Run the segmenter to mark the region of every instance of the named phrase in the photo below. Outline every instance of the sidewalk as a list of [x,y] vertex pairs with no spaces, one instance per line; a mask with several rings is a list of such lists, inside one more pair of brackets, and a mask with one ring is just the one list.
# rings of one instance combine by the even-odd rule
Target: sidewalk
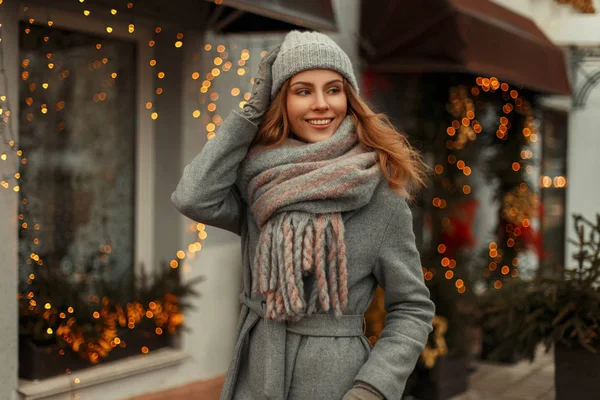
[[[554,371],[553,352],[545,354],[541,348],[537,354],[534,362],[522,361],[514,365],[479,363],[474,364],[476,371],[469,376],[469,391],[450,400],[554,400]],[[224,376],[208,380],[195,382],[171,390],[134,397],[128,400],[218,400],[221,388],[224,381]]]
[[482,363],[477,363],[473,366],[478,369],[469,376],[469,391],[450,400],[554,400],[555,396],[554,389],[554,362],[553,349],[547,354],[540,348],[533,363],[522,361],[515,365],[509,365]]

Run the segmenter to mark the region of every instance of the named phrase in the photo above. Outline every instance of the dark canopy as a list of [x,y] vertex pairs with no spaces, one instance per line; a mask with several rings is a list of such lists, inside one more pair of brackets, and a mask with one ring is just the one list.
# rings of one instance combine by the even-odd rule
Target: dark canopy
[[211,4],[209,13],[213,16],[209,27],[220,33],[260,32],[279,31],[285,31],[293,29],[306,29],[324,31],[337,31],[333,7],[330,0],[223,0],[218,6],[214,0],[208,0]]
[[569,95],[570,89],[563,52],[544,35],[534,22],[487,0],[438,0],[416,1],[381,0],[377,1],[363,0],[361,10],[361,53],[371,71],[388,73],[425,72],[465,72],[491,76],[541,92],[554,94]]
[[[108,9],[113,8],[120,10],[116,18],[130,19],[138,16],[153,21],[172,24],[181,28],[204,31],[212,30],[218,33],[241,33],[282,32],[294,29],[306,29],[324,31],[337,31],[334,11],[331,0],[189,0],[140,0],[135,2],[131,10],[123,8],[127,1],[121,0],[95,0],[84,3],[86,8],[92,10],[92,15],[106,15]],[[71,0],[52,0],[52,8],[81,12],[81,3]],[[49,0],[30,0],[29,2],[43,6],[48,6]]]

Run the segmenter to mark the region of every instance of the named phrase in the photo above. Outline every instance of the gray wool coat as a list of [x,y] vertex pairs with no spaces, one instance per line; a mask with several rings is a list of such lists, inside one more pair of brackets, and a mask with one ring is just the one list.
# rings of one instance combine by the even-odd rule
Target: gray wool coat
[[[374,387],[389,400],[401,399],[408,376],[412,371],[431,331],[434,307],[425,284],[412,226],[412,215],[405,199],[390,190],[385,179],[377,188],[370,203],[359,209],[343,213],[348,267],[348,305],[341,319],[322,314],[298,324],[278,322],[263,318],[265,309],[262,295],[251,293],[251,263],[260,231],[251,213],[244,188],[238,187],[237,172],[257,131],[257,126],[233,111],[223,123],[215,137],[208,141],[201,152],[184,170],[183,175],[171,198],[177,209],[190,219],[240,235],[243,264],[243,291],[240,295],[241,307],[234,352],[220,400],[340,400],[356,381],[363,381]],[[388,312],[380,339],[372,348],[363,331],[363,315],[369,306],[378,283],[385,289],[385,308]],[[311,277],[306,277],[305,287],[312,287]]]

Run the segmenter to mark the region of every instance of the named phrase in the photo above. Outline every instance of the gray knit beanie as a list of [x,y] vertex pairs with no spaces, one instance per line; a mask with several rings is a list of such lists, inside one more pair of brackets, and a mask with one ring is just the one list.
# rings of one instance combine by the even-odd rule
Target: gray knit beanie
[[311,69],[328,69],[336,71],[346,78],[357,94],[359,90],[353,70],[352,63],[347,55],[334,41],[325,35],[317,32],[309,32],[291,31],[286,36],[282,44],[276,59],[272,66],[272,70],[273,82],[271,90],[271,98],[273,99],[281,88],[285,81],[300,72]]

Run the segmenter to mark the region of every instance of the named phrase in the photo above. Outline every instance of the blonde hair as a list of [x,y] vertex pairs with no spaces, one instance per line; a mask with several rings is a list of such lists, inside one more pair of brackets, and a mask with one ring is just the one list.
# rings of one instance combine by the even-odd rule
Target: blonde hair
[[[356,92],[345,78],[343,86],[347,97],[348,105],[347,113],[353,121],[356,127],[359,142],[365,147],[378,152],[380,169],[388,181],[390,189],[401,195],[405,196],[408,200],[412,200],[415,194],[426,185],[427,172],[429,168],[423,161],[419,152],[412,147],[404,134],[397,131],[389,119],[385,114],[374,112],[369,106]],[[276,147],[283,143],[290,133],[290,125],[287,114],[286,101],[290,83],[289,78],[284,84],[272,102],[264,118],[254,139],[253,144],[261,145],[267,148]]]

